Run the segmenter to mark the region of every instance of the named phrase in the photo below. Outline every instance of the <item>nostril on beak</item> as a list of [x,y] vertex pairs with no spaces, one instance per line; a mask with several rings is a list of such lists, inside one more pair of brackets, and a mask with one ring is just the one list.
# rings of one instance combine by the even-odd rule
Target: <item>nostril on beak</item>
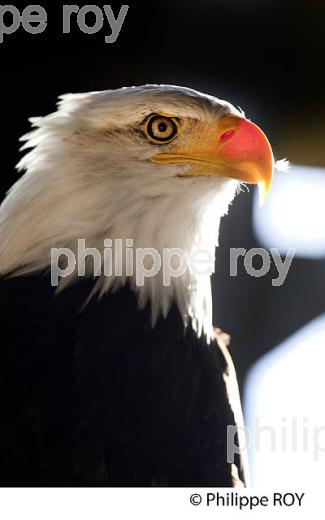
[[229,130],[225,132],[219,137],[220,142],[225,142],[227,141],[234,135],[235,131],[236,130]]

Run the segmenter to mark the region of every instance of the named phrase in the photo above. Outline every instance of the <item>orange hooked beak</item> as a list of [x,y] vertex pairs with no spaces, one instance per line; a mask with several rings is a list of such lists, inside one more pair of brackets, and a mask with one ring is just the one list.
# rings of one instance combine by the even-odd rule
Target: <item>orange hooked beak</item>
[[259,127],[242,117],[228,115],[222,117],[215,123],[201,123],[205,126],[191,138],[187,137],[184,145],[180,142],[170,149],[169,153],[159,153],[150,159],[156,163],[190,163],[193,167],[184,172],[183,176],[219,176],[236,179],[244,183],[251,183],[259,186],[261,204],[263,203],[269,191],[273,176],[274,162],[272,150],[268,139]]

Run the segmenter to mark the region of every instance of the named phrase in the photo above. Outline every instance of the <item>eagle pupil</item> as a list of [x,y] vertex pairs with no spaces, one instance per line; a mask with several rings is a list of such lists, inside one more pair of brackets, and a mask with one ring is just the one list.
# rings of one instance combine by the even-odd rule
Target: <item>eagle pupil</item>
[[166,123],[162,122],[160,124],[159,122],[158,128],[159,132],[163,132],[162,133],[166,131],[167,127]]

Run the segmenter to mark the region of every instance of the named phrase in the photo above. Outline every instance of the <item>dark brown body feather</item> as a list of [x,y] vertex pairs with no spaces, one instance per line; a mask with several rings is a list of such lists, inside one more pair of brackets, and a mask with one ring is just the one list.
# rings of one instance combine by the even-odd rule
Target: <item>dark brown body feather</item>
[[83,282],[66,290],[56,298],[47,279],[34,277],[2,280],[1,291],[2,313],[0,363],[0,485],[5,486],[232,486],[237,473],[244,480],[243,470],[239,457],[235,457],[236,468],[227,462],[227,426],[236,424],[225,381],[228,369],[224,351],[214,342],[208,346],[204,339],[198,339],[190,327],[184,335],[182,319],[174,306],[165,320],[161,318],[154,329],[150,329],[149,308],[139,312],[134,294],[126,288],[104,298],[100,302],[92,301],[83,311],[79,311],[91,287],[90,282]]

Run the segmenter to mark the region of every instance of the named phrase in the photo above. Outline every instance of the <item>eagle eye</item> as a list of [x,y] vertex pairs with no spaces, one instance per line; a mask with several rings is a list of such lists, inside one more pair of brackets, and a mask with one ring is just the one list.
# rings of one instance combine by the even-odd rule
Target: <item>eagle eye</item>
[[164,116],[157,114],[152,114],[146,119],[144,127],[144,131],[146,136],[152,143],[159,144],[164,144],[168,143],[175,138],[178,133],[178,126],[177,121],[173,118]]

